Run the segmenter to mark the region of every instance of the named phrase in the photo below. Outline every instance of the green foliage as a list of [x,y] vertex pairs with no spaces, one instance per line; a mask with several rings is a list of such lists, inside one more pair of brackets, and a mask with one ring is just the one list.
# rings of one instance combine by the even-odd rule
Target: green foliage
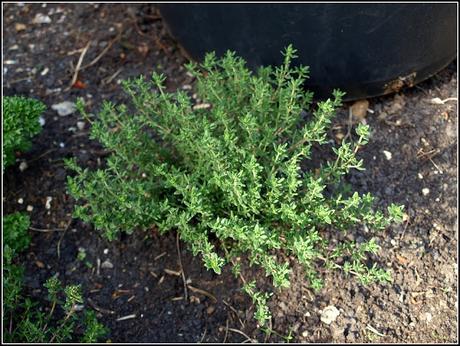
[[85,313],[85,318],[84,322],[85,326],[85,332],[81,340],[82,343],[93,343],[98,341],[108,333],[108,329],[102,324],[98,322],[96,316],[95,312],[91,310],[87,310]]
[[41,128],[39,121],[39,116],[43,113],[46,108],[44,104],[39,101],[19,96],[6,96],[3,100],[3,162],[2,171],[6,167],[14,163],[15,155],[15,151],[24,151],[29,149],[31,143],[30,141],[32,137],[40,132]]
[[23,251],[28,248],[31,238],[27,231],[30,225],[30,221],[29,217],[25,214],[21,213],[15,213],[7,215],[3,218],[3,236],[4,246],[11,248],[14,253],[18,253]]
[[[196,79],[196,93],[202,102],[196,105],[185,91],[166,92],[163,75],[153,73],[150,81],[140,78],[123,82],[124,89],[131,97],[135,112],[129,111],[127,106],[104,102],[101,113],[92,126],[91,138],[99,141],[112,153],[107,159],[105,168],[92,171],[78,166],[76,160],[68,160],[66,165],[77,173],[68,179],[69,190],[73,197],[83,203],[75,208],[75,216],[92,223],[110,239],[115,239],[120,232],[132,233],[136,229],[148,229],[155,225],[163,233],[177,229],[181,239],[189,245],[194,255],[201,255],[205,266],[219,274],[226,263],[235,263],[234,274],[241,275],[237,257],[245,255],[251,265],[259,265],[272,279],[275,287],[281,288],[289,285],[290,265],[278,260],[279,250],[295,256],[305,268],[307,278],[314,289],[321,289],[322,283],[317,267],[324,265],[331,269],[344,267],[362,281],[387,280],[388,276],[377,268],[364,266],[365,254],[376,252],[376,244],[358,245],[359,258],[351,260],[351,270],[343,257],[348,250],[353,254],[351,245],[335,248],[326,241],[327,232],[345,231],[360,223],[377,230],[385,228],[393,220],[397,221],[401,207],[390,206],[390,217],[372,209],[373,198],[370,194],[360,195],[341,188],[341,179],[352,169],[363,169],[363,161],[356,158],[357,150],[368,142],[370,133],[369,126],[359,125],[356,131],[357,139],[332,148],[336,159],[325,162],[316,171],[312,165],[312,149],[328,143],[327,132],[337,107],[341,105],[343,93],[335,90],[332,97],[313,106],[311,93],[304,91],[303,86],[309,70],[305,66],[291,67],[291,62],[296,56],[296,50],[290,46],[284,51],[284,63],[278,67],[262,67],[255,74],[246,69],[244,60],[229,52],[219,60],[213,53],[208,53],[202,65],[191,63],[185,66]],[[261,325],[270,317],[266,302],[269,294],[256,291],[252,282],[243,287],[257,306],[256,317]],[[306,122],[300,118],[302,110],[312,115]]]
[[[81,342],[95,342],[101,339],[107,332],[104,326],[98,322],[94,313],[90,310],[85,310],[85,316],[79,317],[76,310],[77,304],[82,304],[83,300],[80,286],[72,285],[63,288],[60,281],[55,277],[49,278],[43,286],[48,290],[48,298],[52,305],[50,313],[46,314],[39,310],[38,303],[22,296],[24,267],[14,263],[20,253],[27,249],[30,243],[30,237],[27,232],[30,225],[29,216],[19,213],[7,215],[3,219],[3,321],[5,341],[10,342],[37,343],[68,342],[77,340],[76,327],[84,328],[84,332],[81,338]],[[56,322],[53,313],[57,306],[61,307],[66,316]]]
[[15,214],[6,215],[3,219],[3,304],[4,311],[10,311],[14,309],[18,303],[22,289],[23,272],[23,268],[13,263],[15,257],[21,252],[28,248],[31,240],[27,231],[30,225],[30,221],[27,215],[20,213],[13,213]]

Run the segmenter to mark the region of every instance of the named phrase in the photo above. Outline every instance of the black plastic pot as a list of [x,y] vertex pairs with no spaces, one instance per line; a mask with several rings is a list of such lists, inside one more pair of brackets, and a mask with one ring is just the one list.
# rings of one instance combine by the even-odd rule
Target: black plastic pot
[[229,49],[235,51],[246,60],[251,68],[263,65],[275,65],[281,62],[281,50],[291,42],[298,51],[298,63],[310,66],[311,76],[306,86],[321,97],[328,96],[333,88],[339,88],[347,93],[348,100],[385,94],[398,91],[405,86],[410,86],[431,76],[449,64],[456,56],[457,9],[455,3],[406,3],[364,4],[358,3],[338,4],[305,3],[301,4],[161,4],[160,11],[171,33],[194,60],[201,60],[207,51],[215,51],[219,56]]

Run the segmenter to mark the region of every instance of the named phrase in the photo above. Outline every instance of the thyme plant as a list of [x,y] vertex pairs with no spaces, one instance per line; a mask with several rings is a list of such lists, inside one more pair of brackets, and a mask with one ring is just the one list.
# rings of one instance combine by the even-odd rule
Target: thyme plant
[[3,135],[2,157],[3,161],[2,166],[2,171],[6,167],[14,163],[15,155],[15,151],[24,151],[28,150],[31,144],[31,138],[41,131],[41,127],[39,121],[39,117],[44,111],[46,107],[43,103],[37,100],[28,98],[21,96],[5,96],[3,102],[2,116],[3,120]]
[[[83,315],[77,310],[78,305],[83,303],[80,285],[69,285],[64,288],[56,277],[49,278],[44,285],[48,292],[48,299],[51,304],[50,312],[46,313],[40,310],[38,302],[27,297],[23,292],[24,266],[17,263],[19,255],[29,247],[31,238],[27,231],[30,225],[30,218],[25,213],[15,213],[4,216],[3,221],[3,304],[2,308],[3,328],[3,333],[6,342],[41,343],[59,343],[79,340],[86,343],[94,343],[104,337],[109,331],[98,320],[93,310],[85,309]],[[63,317],[56,321],[56,310],[62,310]]]
[[[357,150],[367,143],[370,131],[367,125],[359,125],[356,131],[357,139],[333,148],[335,159],[323,162],[318,170],[311,165],[312,149],[328,143],[327,132],[336,109],[340,106],[343,93],[335,90],[332,98],[313,105],[311,93],[304,91],[303,86],[308,74],[308,67],[290,65],[297,51],[289,45],[283,54],[285,62],[277,67],[262,67],[255,74],[248,70],[243,59],[230,52],[220,59],[210,52],[200,66],[192,62],[185,67],[196,79],[196,92],[201,102],[197,103],[184,91],[166,92],[164,75],[153,73],[150,81],[140,77],[123,83],[124,90],[131,96],[134,112],[127,106],[104,102],[99,118],[92,123],[91,138],[100,141],[111,153],[104,168],[91,171],[78,165],[75,160],[68,160],[67,165],[77,173],[67,179],[71,196],[83,203],[75,207],[75,216],[91,223],[109,239],[115,239],[119,233],[156,227],[162,234],[175,229],[196,255],[200,255],[206,267],[219,275],[224,265],[231,264],[235,274],[239,276],[242,259],[261,267],[277,288],[289,286],[290,263],[281,260],[280,251],[295,256],[305,269],[306,277],[313,288],[319,289],[322,283],[317,271],[318,267],[338,268],[355,275],[364,283],[380,280],[391,280],[388,272],[375,266],[365,266],[366,254],[378,252],[378,246],[374,240],[359,244],[347,242],[334,246],[326,241],[327,232],[343,232],[360,223],[379,231],[402,217],[402,206],[388,206],[388,216],[372,209],[373,197],[369,194],[349,193],[340,188],[341,178],[352,169],[363,169],[363,161],[356,158]],[[256,318],[262,326],[270,316],[267,305],[268,293],[260,292],[255,282],[245,282],[244,289],[252,298],[257,307]],[[302,120],[301,111],[312,113],[310,120]],[[84,114],[83,104],[79,101],[79,109]]]

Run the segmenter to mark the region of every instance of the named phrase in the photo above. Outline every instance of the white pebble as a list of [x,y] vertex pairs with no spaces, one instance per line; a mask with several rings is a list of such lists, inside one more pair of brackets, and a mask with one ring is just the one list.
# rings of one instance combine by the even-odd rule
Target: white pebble
[[431,191],[427,188],[423,188],[422,190],[422,194],[425,196],[427,196],[430,192]]
[[45,67],[41,73],[40,72],[41,76],[45,76],[49,71],[49,68],[47,67]]
[[433,318],[431,313],[427,312],[426,314],[425,312],[425,318],[427,322],[431,322],[432,318]]
[[330,324],[335,321],[340,314],[340,312],[336,307],[331,305],[332,306],[328,306],[322,311],[321,316],[320,318],[322,322],[329,325]]
[[59,145],[62,149],[63,148],[65,147],[65,144],[62,142],[60,142]]
[[32,22],[34,24],[47,24],[51,23],[51,18],[48,16],[41,13],[37,13]]
[[149,288],[147,287],[148,286],[144,287],[144,290],[147,292],[149,292]]
[[81,121],[78,121],[77,123],[77,127],[80,131],[84,129],[85,127],[85,122]]
[[392,158],[392,153],[388,151],[384,150],[383,149],[383,154],[384,154],[386,159],[389,160],[393,159]]
[[39,118],[39,122],[41,126],[44,126],[46,122],[43,116],[40,116]]
[[106,256],[109,252],[109,250],[108,249],[104,249],[103,252]]
[[101,268],[106,269],[112,269],[114,267],[112,263],[108,260],[104,261],[101,265]]
[[32,212],[34,208],[33,206],[29,205],[28,205],[26,209],[28,212]]
[[423,175],[420,173],[418,173],[418,177],[419,179],[423,179]]
[[51,108],[57,112],[60,116],[66,116],[71,114],[75,112],[76,110],[76,104],[72,102],[68,101],[65,101],[60,103],[52,105]]
[[74,306],[75,311],[82,311],[84,309],[84,305],[76,304]]
[[46,207],[46,209],[50,209],[51,208],[51,204],[50,204],[52,200],[52,197],[48,196],[46,199],[45,209]]
[[23,198],[19,198],[17,202],[20,204],[23,204],[24,201]]
[[24,161],[22,161],[19,166],[19,168],[21,172],[27,169],[28,167],[27,163]]

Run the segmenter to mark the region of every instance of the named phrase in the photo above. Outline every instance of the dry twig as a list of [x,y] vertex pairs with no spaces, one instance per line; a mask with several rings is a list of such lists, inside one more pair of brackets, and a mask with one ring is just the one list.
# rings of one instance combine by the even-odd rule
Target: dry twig
[[176,243],[178,255],[179,263],[181,269],[180,273],[181,272],[184,288],[184,293],[186,302],[188,299],[188,297],[187,284],[183,267],[181,257],[180,244],[179,237],[179,233],[177,233],[176,238]]
[[75,68],[72,80],[70,84],[65,90],[66,91],[70,90],[75,83],[77,81],[79,72],[81,68],[81,65],[86,54],[90,46],[92,41],[90,40],[83,49],[83,50],[80,56],[77,64]]

